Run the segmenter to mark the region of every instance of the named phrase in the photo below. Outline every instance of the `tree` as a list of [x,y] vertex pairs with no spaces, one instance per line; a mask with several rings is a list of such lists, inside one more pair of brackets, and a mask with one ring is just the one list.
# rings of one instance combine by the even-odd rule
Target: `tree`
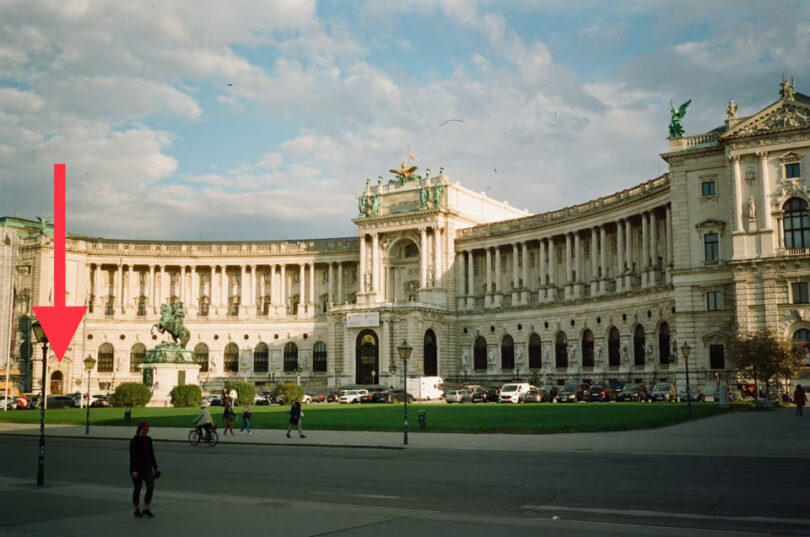
[[755,394],[758,399],[759,394],[758,381],[765,382],[767,394],[771,380],[781,378],[789,378],[795,375],[802,363],[802,350],[783,338],[779,337],[768,328],[752,333],[740,333],[730,343],[731,351],[739,371],[754,379]]

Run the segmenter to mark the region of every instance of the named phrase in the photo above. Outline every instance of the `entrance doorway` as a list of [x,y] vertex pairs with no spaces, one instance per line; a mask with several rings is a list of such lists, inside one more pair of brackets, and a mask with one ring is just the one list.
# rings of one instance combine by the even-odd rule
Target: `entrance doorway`
[[56,371],[52,373],[50,383],[50,393],[56,395],[61,395],[63,392],[63,373],[60,371]]
[[425,334],[423,343],[424,363],[423,371],[425,376],[438,376],[437,346],[436,337],[432,329],[428,329]]
[[356,342],[356,377],[355,382],[358,384],[379,384],[379,350],[378,339],[373,330],[362,330],[358,336]]

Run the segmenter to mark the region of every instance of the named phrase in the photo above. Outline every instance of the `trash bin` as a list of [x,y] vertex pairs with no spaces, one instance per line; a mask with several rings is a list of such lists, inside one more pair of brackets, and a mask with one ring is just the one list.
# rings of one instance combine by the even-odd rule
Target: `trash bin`
[[125,410],[124,415],[124,419],[127,423],[131,421],[131,410]]
[[419,410],[418,413],[418,421],[420,429],[425,429],[426,427],[426,411],[424,410]]
[[728,387],[722,384],[719,388],[718,392],[719,406],[722,408],[727,408],[729,405],[729,400]]

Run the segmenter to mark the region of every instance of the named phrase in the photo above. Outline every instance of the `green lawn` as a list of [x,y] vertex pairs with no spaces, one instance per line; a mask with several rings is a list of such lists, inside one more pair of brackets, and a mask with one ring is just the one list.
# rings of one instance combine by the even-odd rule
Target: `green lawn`
[[[417,416],[419,410],[426,410],[428,432],[472,432],[545,433],[611,431],[650,428],[673,424],[689,420],[686,404],[655,403],[587,404],[476,404],[478,405],[408,404],[409,430],[419,431]],[[403,405],[397,404],[347,405],[305,405],[304,429],[329,430],[401,431],[403,424]],[[197,408],[137,408],[132,411],[130,426],[146,419],[153,427],[191,427],[191,421],[197,414]],[[253,408],[252,428],[282,429],[288,426],[288,406],[258,406]],[[55,409],[46,411],[46,424],[85,424],[85,409]],[[91,408],[91,423],[95,425],[126,425],[123,408]],[[32,411],[0,411],[0,422],[39,423],[40,412]],[[693,419],[709,416],[724,412],[716,403],[692,403]],[[212,407],[211,411],[219,428],[223,424],[221,407]],[[731,410],[745,405],[732,404]],[[238,420],[234,427],[242,426]]]

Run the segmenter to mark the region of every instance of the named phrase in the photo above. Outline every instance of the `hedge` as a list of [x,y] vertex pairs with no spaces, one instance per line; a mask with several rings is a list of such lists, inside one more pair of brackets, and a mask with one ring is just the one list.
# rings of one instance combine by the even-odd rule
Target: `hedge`
[[290,403],[298,398],[303,396],[305,392],[304,387],[296,383],[280,383],[276,388],[276,400],[280,403]]
[[151,390],[143,384],[134,382],[127,382],[117,386],[112,397],[113,405],[117,407],[145,407],[151,398]]
[[235,405],[253,404],[256,392],[255,386],[250,383],[242,381],[229,381],[225,383],[225,388],[229,393],[232,389],[237,391],[237,399]]
[[172,405],[175,407],[190,407],[200,405],[202,398],[202,391],[200,386],[195,385],[184,385],[175,387],[170,391]]

